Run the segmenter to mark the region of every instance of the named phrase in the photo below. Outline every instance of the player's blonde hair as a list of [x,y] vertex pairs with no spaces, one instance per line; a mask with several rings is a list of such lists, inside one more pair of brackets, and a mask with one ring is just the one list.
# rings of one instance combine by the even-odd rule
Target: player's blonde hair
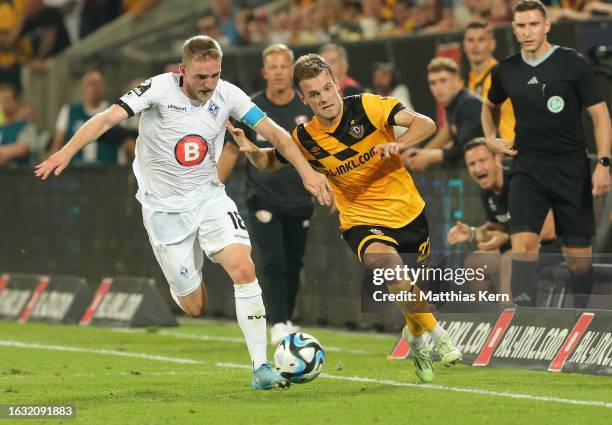
[[208,36],[200,35],[189,38],[184,42],[182,52],[182,63],[185,64],[190,62],[194,59],[206,58],[221,59],[222,57],[222,51],[220,46],[216,40]]
[[293,63],[294,59],[294,52],[286,45],[281,43],[278,43],[267,46],[262,52],[262,59],[265,63],[265,58],[269,55],[273,53],[279,53],[283,52],[288,54],[292,63]]
[[437,57],[429,62],[427,69],[427,74],[446,71],[452,74],[459,75],[459,68],[456,62],[449,58]]
[[318,76],[322,72],[327,71],[334,80],[335,78],[330,66],[322,57],[316,54],[307,54],[298,58],[294,65],[294,73],[293,78],[295,87],[301,91],[299,84],[302,80],[312,79]]

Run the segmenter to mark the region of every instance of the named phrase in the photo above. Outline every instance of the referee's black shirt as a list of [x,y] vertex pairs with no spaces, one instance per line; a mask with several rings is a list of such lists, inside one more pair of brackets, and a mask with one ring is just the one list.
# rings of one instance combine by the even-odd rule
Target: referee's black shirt
[[501,104],[507,97],[511,99],[516,118],[516,143],[520,155],[524,153],[542,155],[573,153],[585,153],[586,145],[582,122],[582,108],[591,106],[603,101],[596,85],[594,77],[585,58],[573,49],[556,46],[552,46],[546,54],[535,61],[528,61],[519,53],[509,57],[499,63],[492,72],[492,80],[488,98],[493,104]]

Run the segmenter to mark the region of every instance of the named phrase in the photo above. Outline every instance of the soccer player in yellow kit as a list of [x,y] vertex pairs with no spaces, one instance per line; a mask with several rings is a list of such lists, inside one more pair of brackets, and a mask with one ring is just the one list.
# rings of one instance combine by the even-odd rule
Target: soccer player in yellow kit
[[[340,98],[338,83],[329,66],[319,55],[309,54],[298,59],[294,66],[294,83],[303,102],[311,108],[315,116],[309,123],[299,125],[291,134],[304,156],[316,170],[326,175],[333,191],[340,216],[340,226],[344,239],[368,269],[404,267],[399,253],[413,253],[418,257],[412,267],[427,263],[430,253],[428,225],[424,210],[425,205],[409,173],[403,166],[399,155],[400,151],[421,141],[435,131],[435,125],[431,119],[403,107],[398,99],[368,94]],[[416,375],[424,382],[433,382],[435,368],[423,339],[424,333],[428,331],[444,365],[449,366],[461,360],[462,355],[428,309],[417,283],[406,280],[394,280],[386,283],[390,293],[395,294],[405,291],[415,294],[415,301],[396,302],[406,321],[404,332],[413,353]],[[273,149],[260,149],[244,138],[242,132],[228,125],[229,130],[252,164],[259,168],[272,171],[287,162]],[[396,140],[393,132],[394,124],[409,129]]]

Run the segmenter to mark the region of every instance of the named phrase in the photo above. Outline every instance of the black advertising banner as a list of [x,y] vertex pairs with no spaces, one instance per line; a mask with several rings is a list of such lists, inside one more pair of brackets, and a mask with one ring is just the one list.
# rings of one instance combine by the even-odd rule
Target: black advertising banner
[[153,279],[143,278],[117,277],[104,279],[96,291],[90,304],[85,311],[79,323],[85,326],[89,325],[123,327],[166,326],[179,326],[169,307],[159,292]]

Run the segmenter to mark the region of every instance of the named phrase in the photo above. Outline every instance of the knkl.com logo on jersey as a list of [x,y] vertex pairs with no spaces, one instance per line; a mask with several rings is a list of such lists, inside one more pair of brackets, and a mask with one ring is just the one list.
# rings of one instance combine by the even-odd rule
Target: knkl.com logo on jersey
[[195,166],[201,163],[204,159],[208,151],[208,146],[206,141],[201,136],[193,134],[185,136],[178,141],[175,147],[175,158],[182,166],[189,167]]

